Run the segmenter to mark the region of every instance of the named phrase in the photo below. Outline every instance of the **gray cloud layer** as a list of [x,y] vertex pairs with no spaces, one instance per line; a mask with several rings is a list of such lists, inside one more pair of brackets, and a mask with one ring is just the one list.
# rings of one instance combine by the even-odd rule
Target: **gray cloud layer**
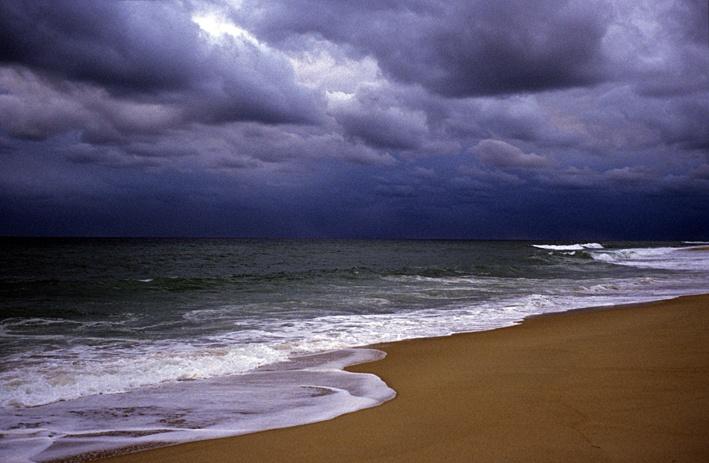
[[234,39],[218,45],[209,44],[193,19],[190,10],[169,2],[103,2],[68,0],[29,2],[4,2],[0,8],[0,41],[5,44],[0,53],[0,61],[21,65],[56,81],[81,83],[105,92],[110,96],[147,102],[178,111],[183,119],[212,123],[247,120],[269,123],[312,122],[318,119],[319,109],[316,95],[295,84],[292,68],[282,55],[261,50],[246,42]]
[[[517,206],[551,203],[567,192],[601,199],[614,192],[633,194],[636,202],[660,195],[669,203],[684,195],[687,205],[709,195],[709,39],[706,2],[700,0],[586,1],[473,1],[391,0],[359,2],[302,0],[276,1],[93,2],[57,1],[0,2],[0,153],[7,167],[0,177],[5,207],[33,210],[32,201],[79,205],[96,195],[151,204],[156,194],[181,200],[198,197],[218,205],[238,195],[246,203],[291,201],[291,211],[322,202],[307,218],[292,219],[311,233],[331,206],[351,212],[341,222],[357,223],[364,217],[401,217],[400,229],[410,225],[409,208],[425,207],[420,214],[463,229],[471,209],[492,215],[490,201],[517,201]],[[696,205],[676,211],[696,218]],[[224,230],[242,230],[237,220]]]
[[266,2],[252,21],[255,30],[268,40],[281,43],[306,35],[318,35],[330,41],[351,46],[354,53],[373,54],[384,72],[400,82],[420,84],[431,91],[449,97],[462,97],[554,89],[592,84],[604,79],[602,39],[607,27],[607,10],[596,2],[538,1],[533,4],[523,0],[430,2],[385,1],[381,2],[321,2],[314,0],[296,0],[287,2]]

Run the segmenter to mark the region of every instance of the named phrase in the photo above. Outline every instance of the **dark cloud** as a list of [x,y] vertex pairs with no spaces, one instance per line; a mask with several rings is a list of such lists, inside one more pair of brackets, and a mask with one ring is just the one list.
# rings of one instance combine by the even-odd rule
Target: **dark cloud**
[[[1,233],[198,234],[217,235],[419,237],[571,237],[591,233],[620,237],[665,237],[709,233],[709,123],[709,40],[707,2],[664,0],[455,1],[424,0],[334,1],[294,0],[106,2],[56,0],[0,2],[0,197]],[[667,216],[651,219],[642,214],[653,207]]]
[[56,0],[57,1],[0,2],[0,62],[24,66],[50,79],[82,83],[92,88],[106,89],[112,97],[123,97],[140,102],[180,108],[182,117],[191,121],[211,123],[244,120],[272,123],[312,123],[320,117],[316,95],[296,84],[292,70],[285,58],[244,40],[229,38],[220,43],[211,43],[206,35],[192,19],[191,12],[180,3],[160,2],[107,2]]
[[481,141],[475,146],[474,150],[481,162],[501,168],[527,168],[534,169],[544,167],[550,164],[544,156],[533,153],[525,153],[517,147],[500,140],[486,139]]
[[255,16],[247,19],[260,34],[275,42],[286,42],[293,36],[312,34],[337,43],[347,44],[357,53],[372,54],[386,73],[399,81],[420,84],[432,91],[448,97],[459,97],[545,90],[591,84],[604,78],[604,60],[601,41],[605,32],[607,7],[597,7],[594,2],[540,1],[533,4],[522,0],[445,2],[405,2],[397,1],[373,2],[319,2],[312,0],[297,0],[284,2],[263,2]]
[[709,164],[703,164],[695,169],[691,172],[691,176],[698,179],[705,180],[709,181]]
[[425,114],[421,112],[411,112],[396,107],[384,108],[368,107],[361,105],[351,105],[335,114],[336,120],[340,123],[346,134],[377,148],[400,150],[412,150],[420,147],[428,131]]
[[160,160],[138,155],[128,156],[119,150],[113,149],[97,148],[91,145],[83,143],[80,143],[59,151],[70,162],[80,164],[98,165],[115,168],[120,167],[156,167],[160,165]]
[[[0,17],[0,40],[4,44],[0,57],[2,61],[21,64],[48,71],[69,79],[92,82],[131,92],[166,91],[188,87],[198,76],[198,68],[206,64],[199,42],[199,29],[180,10],[171,7],[165,2],[151,2],[142,5],[128,2],[59,1],[3,2]],[[161,23],[170,27],[154,27]]]

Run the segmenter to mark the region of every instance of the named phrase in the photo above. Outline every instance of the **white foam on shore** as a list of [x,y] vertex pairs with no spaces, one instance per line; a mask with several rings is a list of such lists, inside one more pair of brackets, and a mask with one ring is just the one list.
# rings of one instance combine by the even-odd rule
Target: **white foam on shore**
[[[229,309],[196,309],[185,314],[184,319],[199,322],[225,316],[223,323],[235,327],[221,334],[186,340],[142,341],[104,338],[101,343],[74,342],[68,347],[55,347],[51,352],[29,349],[5,357],[0,376],[0,405],[7,409],[35,406],[99,394],[120,393],[177,381],[199,380],[245,373],[295,356],[406,339],[439,336],[464,331],[480,331],[511,325],[530,315],[584,307],[638,302],[700,292],[706,290],[706,281],[703,277],[709,269],[709,253],[694,252],[691,247],[679,248],[664,247],[654,248],[604,249],[598,243],[578,244],[595,260],[610,264],[643,268],[689,271],[685,276],[598,279],[585,281],[488,277],[470,275],[434,277],[416,275],[384,276],[381,280],[396,283],[396,291],[426,299],[447,301],[445,307],[389,312],[315,316],[308,318],[250,318],[228,319]],[[98,323],[33,318],[29,319],[6,319],[0,325],[0,337],[18,337],[28,328],[70,323],[76,325]],[[515,296],[526,287],[530,293]],[[73,336],[73,327],[65,336]]]
[[[341,371],[344,365],[376,358],[380,352],[349,348],[406,339],[440,336],[465,331],[480,331],[513,325],[528,316],[579,308],[648,301],[706,292],[709,253],[694,252],[691,247],[608,249],[597,243],[566,245],[534,245],[558,254],[572,255],[567,246],[578,246],[594,259],[579,260],[607,270],[609,264],[673,272],[639,271],[629,273],[640,276],[583,279],[518,277],[389,275],[381,278],[387,290],[445,302],[446,306],[426,309],[316,316],[299,318],[271,317],[249,318],[229,319],[229,307],[196,309],[184,314],[184,319],[199,323],[220,318],[234,327],[220,334],[181,340],[129,340],[105,338],[103,344],[78,343],[48,351],[30,349],[7,356],[0,374],[0,399],[5,408],[0,416],[0,455],[13,461],[59,458],[90,451],[162,442],[178,442],[231,435],[322,420],[381,403],[395,394],[378,378],[371,375],[355,375]],[[72,323],[66,337],[74,336],[74,326],[99,322],[35,318],[31,319],[7,319],[0,324],[0,337],[18,337],[25,330]],[[387,304],[386,294],[377,291],[366,299],[374,306]],[[297,357],[316,352],[331,352],[322,356]],[[574,261],[559,255],[559,261]]]
[[[377,405],[394,397],[395,393],[377,375],[343,372],[345,366],[381,358],[382,352],[370,349],[341,349],[327,353],[293,358],[236,375],[221,376],[193,381],[171,381],[116,394],[98,394],[31,407],[13,407],[12,412],[0,415],[0,450],[6,461],[23,462],[57,459],[88,452],[162,443],[173,443],[229,436],[326,420],[347,413]],[[630,290],[645,288],[653,282],[645,278],[629,286],[621,282],[606,281],[587,287],[578,286],[567,295],[534,294],[499,301],[494,305],[463,307],[453,310],[420,310],[405,314],[378,314],[321,317],[302,324],[283,323],[270,335],[283,340],[280,348],[291,353],[301,350],[321,350],[346,345],[365,345],[381,342],[446,335],[464,331],[479,331],[516,324],[528,316],[593,306],[600,306],[670,298],[688,289],[655,290],[652,294],[627,295]]]
[[229,436],[332,419],[337,416],[377,405],[394,397],[396,393],[375,375],[342,371],[345,366],[383,358],[384,352],[370,349],[350,349],[298,359],[243,375],[222,377],[209,380],[171,383],[121,394],[96,395],[78,400],[63,401],[42,406],[15,410],[12,414],[0,415],[0,450],[4,462],[24,462],[53,460],[90,452],[153,444],[173,443]]
[[[112,345],[79,345],[42,354],[31,350],[6,357],[6,367],[0,374],[0,393],[3,407],[13,409],[102,394],[126,392],[142,388],[181,381],[206,379],[246,373],[259,367],[283,361],[294,356],[407,339],[440,336],[465,331],[481,331],[512,325],[531,315],[592,306],[609,305],[671,297],[693,291],[693,282],[662,289],[661,282],[646,278],[607,281],[594,279],[595,285],[583,285],[578,282],[558,280],[555,287],[548,281],[525,280],[524,284],[532,287],[546,285],[545,292],[519,296],[495,297],[474,303],[467,302],[467,294],[495,285],[498,293],[505,294],[521,283],[518,279],[462,279],[441,278],[441,283],[427,282],[439,291],[451,292],[449,305],[442,308],[414,310],[390,313],[372,313],[322,316],[305,319],[240,319],[241,324],[258,328],[238,330],[185,342],[168,340],[137,343],[116,343]],[[409,291],[407,284],[420,284],[402,279],[401,291]],[[198,310],[188,316],[196,318]],[[463,292],[463,297],[454,297],[459,292]]]
[[[595,260],[610,264],[643,268],[691,271],[685,276],[624,278],[606,282],[601,279],[586,281],[487,277],[470,275],[435,277],[416,275],[384,276],[381,280],[395,283],[396,292],[411,294],[422,300],[446,301],[446,305],[440,308],[388,312],[314,316],[309,318],[248,318],[230,319],[230,309],[196,309],[185,314],[183,318],[196,322],[223,317],[221,321],[227,328],[225,333],[186,340],[136,340],[117,338],[102,338],[95,343],[86,342],[89,338],[47,351],[30,348],[5,357],[0,374],[0,405],[9,409],[40,405],[94,395],[124,392],[171,382],[206,379],[243,373],[299,355],[406,339],[446,335],[454,332],[487,330],[510,325],[529,315],[583,307],[634,302],[700,292],[707,287],[701,273],[709,271],[709,253],[694,252],[691,247],[670,248],[603,249],[599,243],[585,243],[585,252]],[[72,338],[78,328],[98,323],[125,323],[123,319],[113,322],[79,321],[33,318],[29,319],[6,319],[0,323],[0,337],[16,339],[35,327],[62,327],[66,334],[47,334],[50,339]],[[386,305],[388,300],[372,296],[368,300],[372,307]],[[525,289],[530,293],[515,296]]]
[[128,391],[145,386],[150,386],[169,381],[182,381],[237,374],[252,370],[262,365],[284,360],[289,356],[287,352],[279,351],[264,343],[226,346],[197,346],[172,342],[157,342],[143,345],[114,348],[86,346],[78,346],[55,353],[57,358],[52,361],[36,361],[30,352],[10,357],[7,363],[17,367],[0,372],[0,403],[3,407],[34,406],[97,394],[108,394]]

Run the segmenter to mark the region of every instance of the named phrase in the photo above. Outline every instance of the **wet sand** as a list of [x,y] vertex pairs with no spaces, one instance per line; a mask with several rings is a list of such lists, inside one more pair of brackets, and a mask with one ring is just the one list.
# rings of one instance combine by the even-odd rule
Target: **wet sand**
[[379,345],[389,355],[383,360],[349,368],[377,374],[398,392],[395,399],[381,406],[346,415],[330,421],[248,435],[155,449],[103,460],[111,463],[180,462],[190,463],[247,462],[491,462],[538,461],[709,462],[709,296],[691,296],[668,301],[619,308],[576,311],[528,319],[519,326],[492,331]]

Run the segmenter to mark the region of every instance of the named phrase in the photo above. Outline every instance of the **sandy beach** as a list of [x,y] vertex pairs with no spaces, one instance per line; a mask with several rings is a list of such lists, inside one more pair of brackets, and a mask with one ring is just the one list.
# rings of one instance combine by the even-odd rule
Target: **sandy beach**
[[553,461],[635,461],[690,462],[709,461],[709,296],[690,296],[668,301],[606,309],[583,310],[532,318],[517,326],[492,331],[377,345],[388,354],[384,360],[350,368],[378,375],[397,391],[398,396],[384,405],[319,423],[230,438],[198,442],[150,450],[103,460],[112,463],[176,462],[312,462]]

